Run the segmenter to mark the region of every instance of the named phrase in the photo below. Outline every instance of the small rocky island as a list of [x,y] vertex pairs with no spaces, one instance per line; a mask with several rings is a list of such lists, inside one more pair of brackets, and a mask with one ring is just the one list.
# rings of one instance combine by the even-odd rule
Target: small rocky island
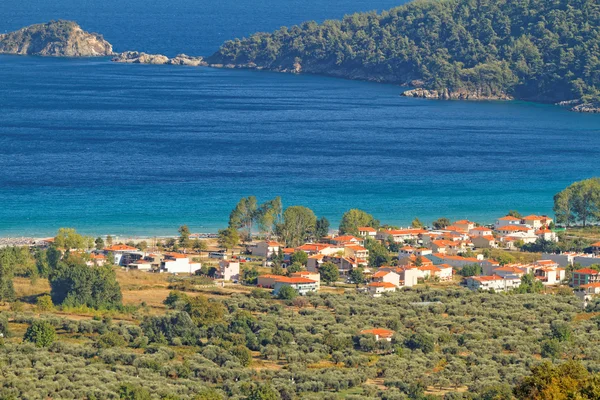
[[99,34],[85,32],[76,22],[59,20],[41,24],[32,25],[10,33],[0,35],[0,54],[12,54],[62,57],[84,57],[107,56],[113,55],[112,45]]
[[209,65],[204,61],[203,57],[199,57],[189,56],[185,54],[180,54],[173,58],[168,58],[167,56],[159,54],[148,54],[143,52],[131,51],[127,51],[119,54],[112,58],[112,62],[127,63],[144,64],[167,65],[205,66]]

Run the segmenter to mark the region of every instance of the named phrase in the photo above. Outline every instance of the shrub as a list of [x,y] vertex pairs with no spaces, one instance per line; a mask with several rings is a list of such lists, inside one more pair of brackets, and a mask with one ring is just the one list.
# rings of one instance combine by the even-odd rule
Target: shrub
[[54,341],[56,336],[55,328],[47,321],[41,320],[35,320],[29,327],[26,332],[24,336],[24,341],[27,341],[33,343],[38,347],[47,347],[51,345]]
[[150,393],[142,387],[130,384],[122,384],[119,389],[119,398],[123,400],[150,400],[151,398]]
[[297,295],[298,297],[298,293],[295,289],[288,285],[284,285],[279,291],[278,293],[278,297],[279,299],[288,300],[293,300]]
[[48,295],[44,295],[37,298],[36,305],[38,311],[42,312],[51,311],[54,307],[54,305],[50,296]]

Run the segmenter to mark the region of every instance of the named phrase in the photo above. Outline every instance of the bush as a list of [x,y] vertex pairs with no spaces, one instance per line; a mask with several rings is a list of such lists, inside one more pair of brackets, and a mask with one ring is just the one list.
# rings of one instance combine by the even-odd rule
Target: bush
[[29,327],[26,332],[24,336],[24,341],[34,343],[38,347],[47,347],[51,345],[54,341],[56,336],[55,328],[47,321],[41,320],[35,320]]
[[151,398],[150,393],[142,387],[129,384],[122,384],[119,389],[119,398],[123,400],[150,400]]
[[424,353],[428,353],[432,352],[435,348],[435,344],[433,339],[430,335],[417,333],[412,335],[406,340],[405,344],[409,349],[413,350],[420,349]]
[[38,311],[43,312],[51,311],[54,307],[54,305],[50,296],[48,295],[44,295],[37,298],[36,305]]
[[284,285],[279,291],[278,293],[278,297],[279,299],[288,300],[293,300],[297,295],[298,297],[298,293],[295,289],[288,285]]

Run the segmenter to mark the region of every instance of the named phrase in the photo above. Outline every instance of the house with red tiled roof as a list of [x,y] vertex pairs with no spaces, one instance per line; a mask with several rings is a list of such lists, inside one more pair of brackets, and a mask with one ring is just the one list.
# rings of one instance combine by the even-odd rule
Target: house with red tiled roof
[[498,244],[494,236],[490,235],[485,235],[481,236],[472,236],[471,240],[475,248],[497,248]]
[[144,253],[135,247],[130,246],[122,244],[116,244],[104,248],[103,251],[105,255],[112,254],[114,260],[113,261],[115,265],[127,266],[127,265],[140,259],[144,256]]
[[544,216],[533,215],[529,215],[521,218],[521,224],[529,226],[535,229],[539,229],[544,227],[548,227],[553,221],[550,217],[543,215]]
[[278,295],[281,289],[286,286],[292,287],[294,289],[301,295],[305,295],[309,292],[316,292],[318,288],[317,282],[314,280],[302,277],[286,277],[282,276],[282,277],[275,279],[274,284],[273,294]]
[[372,282],[367,285],[367,291],[374,297],[380,297],[383,293],[390,292],[395,292],[397,287],[397,286],[391,283],[387,282]]
[[469,235],[472,237],[488,236],[492,236],[493,232],[494,231],[490,228],[479,226],[480,227],[475,227],[469,230]]
[[554,242],[558,242],[558,238],[555,232],[545,227],[543,227],[535,231],[535,235],[539,238],[548,241]]
[[352,244],[348,244],[350,245],[345,245],[344,250],[344,255],[348,257],[355,258],[364,259],[368,259],[369,255],[369,251],[367,249],[360,245]]
[[330,243],[336,246],[341,247],[345,246],[346,245],[357,245],[361,246],[364,245],[364,239],[355,237],[356,236],[348,235],[341,235],[343,236],[332,237],[334,238],[330,239]]
[[592,253],[597,254],[595,255],[600,255],[600,242],[596,242],[596,243],[591,244],[590,248],[591,248]]
[[400,275],[394,271],[386,270],[379,270],[372,275],[372,282],[387,282],[392,284],[397,287],[401,286],[400,285]]
[[499,276],[503,278],[512,277],[521,277],[527,273],[526,269],[521,268],[515,265],[505,265],[500,267],[493,269],[493,275]]
[[376,237],[377,231],[375,228],[371,227],[358,227],[358,235],[364,238],[372,238],[374,239]]
[[399,258],[398,263],[399,266],[428,266],[433,265],[433,263],[428,257],[418,256],[414,254],[411,254],[413,255],[402,257],[404,258]]
[[360,331],[360,334],[365,335],[374,335],[376,340],[377,341],[382,340],[391,341],[395,332],[391,330],[378,328],[374,328],[376,329],[368,329]]
[[465,220],[461,220],[455,221],[453,225],[460,229],[464,232],[468,232],[476,226],[475,222],[474,222],[464,219]]

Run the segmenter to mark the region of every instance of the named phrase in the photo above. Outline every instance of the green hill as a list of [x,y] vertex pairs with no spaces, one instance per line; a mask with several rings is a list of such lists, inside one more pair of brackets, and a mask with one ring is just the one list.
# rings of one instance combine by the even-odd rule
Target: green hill
[[600,2],[596,0],[419,0],[382,13],[360,13],[322,23],[308,22],[271,33],[258,33],[246,38],[226,42],[207,62],[214,64],[232,64],[236,66],[288,72],[304,72],[349,78],[410,85],[452,95],[463,93],[479,95],[470,98],[514,98],[544,102],[555,102],[578,99],[596,102],[600,97]]

